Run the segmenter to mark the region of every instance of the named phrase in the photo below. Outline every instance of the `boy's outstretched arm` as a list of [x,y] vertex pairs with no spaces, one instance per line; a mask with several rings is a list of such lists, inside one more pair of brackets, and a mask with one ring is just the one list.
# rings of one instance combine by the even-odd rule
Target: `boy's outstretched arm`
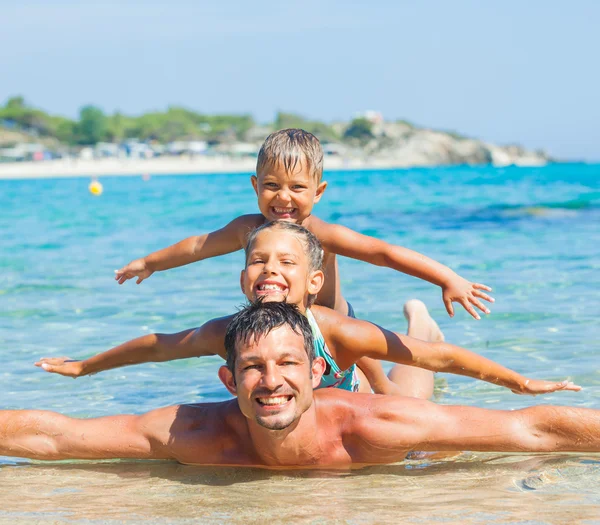
[[256,226],[255,216],[243,216],[235,219],[223,228],[216,231],[198,236],[192,236],[164,249],[154,252],[143,258],[134,260],[122,268],[115,271],[115,279],[121,284],[130,279],[137,277],[136,283],[139,284],[156,272],[181,266],[205,259],[234,252],[243,247],[243,237]]
[[558,382],[530,379],[491,360],[455,345],[444,342],[427,342],[390,331],[369,322],[349,318],[333,312],[327,324],[328,346],[335,352],[336,360],[341,368],[347,367],[360,358],[364,356],[422,368],[437,372],[443,372],[467,376],[509,388],[515,393],[532,395],[548,393],[560,390],[580,391],[581,387],[566,380]]
[[315,228],[315,233],[321,241],[325,250],[337,254],[371,263],[375,265],[388,267],[419,278],[441,287],[445,306],[450,316],[454,316],[453,302],[459,302],[475,319],[481,319],[473,306],[487,314],[490,310],[479,300],[495,301],[483,291],[491,291],[491,288],[483,284],[469,282],[444,265],[419,253],[406,248],[390,244],[381,240],[361,234],[343,226],[330,224],[319,220]]
[[109,350],[84,360],[74,360],[67,357],[45,358],[40,359],[35,365],[49,372],[75,378],[92,374],[120,367],[151,362],[161,362],[173,360],[219,354],[224,356],[224,334],[229,317],[211,320],[201,327],[173,334],[150,334],[129,341]]

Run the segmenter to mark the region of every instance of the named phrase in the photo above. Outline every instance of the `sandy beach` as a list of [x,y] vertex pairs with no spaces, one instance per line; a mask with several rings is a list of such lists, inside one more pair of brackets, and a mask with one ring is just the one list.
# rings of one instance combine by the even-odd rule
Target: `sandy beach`
[[[252,158],[208,157],[160,157],[151,159],[102,159],[90,160],[68,159],[34,162],[21,162],[0,164],[0,180],[21,179],[120,176],[183,174],[224,173],[236,173],[255,172],[256,160]],[[396,162],[388,162],[381,160],[370,161],[355,159],[351,160],[333,157],[328,157],[325,162],[326,170],[340,170],[405,167],[409,165]]]

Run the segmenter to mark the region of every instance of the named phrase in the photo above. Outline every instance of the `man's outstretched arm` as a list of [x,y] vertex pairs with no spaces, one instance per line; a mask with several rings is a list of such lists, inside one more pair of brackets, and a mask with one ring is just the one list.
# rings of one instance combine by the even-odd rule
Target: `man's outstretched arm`
[[369,408],[373,417],[356,418],[359,428],[357,432],[365,458],[358,460],[376,462],[398,460],[406,451],[462,451],[527,452],[600,452],[600,410],[554,406],[540,406],[512,411],[486,409],[462,406],[442,406],[426,401],[409,398],[377,397]]
[[0,456],[18,457],[41,460],[133,458],[138,459],[172,459],[168,444],[169,429],[177,411],[177,407],[167,407],[139,416],[133,415],[111,416],[92,419],[75,419],[54,412],[31,410],[14,410],[0,411]]

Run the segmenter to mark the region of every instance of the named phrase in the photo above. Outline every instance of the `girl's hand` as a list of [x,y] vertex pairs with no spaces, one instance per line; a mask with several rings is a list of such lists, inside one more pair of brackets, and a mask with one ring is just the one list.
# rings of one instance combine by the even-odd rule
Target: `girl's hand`
[[563,390],[568,391],[580,391],[582,387],[571,382],[572,381],[565,380],[561,382],[555,382],[531,379],[527,379],[523,385],[522,385],[520,390],[512,390],[514,394],[525,395],[532,395],[545,394]]
[[58,357],[56,358],[41,358],[37,363],[36,361],[35,366],[39,367],[50,373],[54,373],[68,377],[76,378],[81,376],[83,368],[82,365],[83,362],[78,360],[74,360],[67,357]]

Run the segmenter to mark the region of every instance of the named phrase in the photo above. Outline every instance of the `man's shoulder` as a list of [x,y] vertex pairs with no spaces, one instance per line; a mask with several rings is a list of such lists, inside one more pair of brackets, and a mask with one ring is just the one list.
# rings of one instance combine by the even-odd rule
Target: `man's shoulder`
[[329,418],[333,415],[336,419],[340,417],[343,419],[352,418],[368,409],[368,406],[371,400],[363,396],[373,396],[370,394],[364,394],[353,392],[338,388],[328,387],[330,388],[320,388],[314,391],[314,397],[319,414]]
[[183,404],[156,410],[155,419],[163,420],[159,423],[161,428],[169,423],[168,435],[163,437],[167,439],[170,451],[174,458],[183,463],[196,463],[201,464],[218,463],[223,447],[231,436],[237,435],[239,431],[240,419],[239,409],[235,400],[213,403]]
[[377,463],[401,460],[406,451],[411,449],[419,440],[420,425],[423,415],[431,408],[431,404],[422,400],[398,396],[350,392],[326,388],[315,392],[322,428],[338,433],[354,463]]

